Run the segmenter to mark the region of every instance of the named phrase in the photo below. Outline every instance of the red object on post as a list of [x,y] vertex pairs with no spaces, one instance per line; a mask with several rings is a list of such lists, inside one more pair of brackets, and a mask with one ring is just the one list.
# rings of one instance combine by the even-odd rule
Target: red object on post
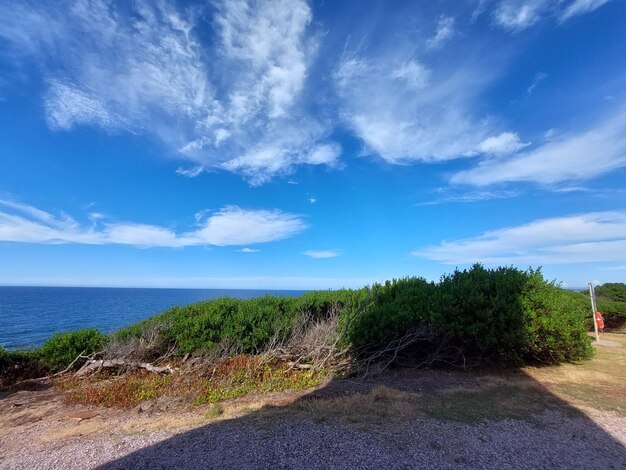
[[604,327],[604,320],[600,312],[598,311],[597,310],[595,314],[596,322],[597,326],[600,331],[603,331]]

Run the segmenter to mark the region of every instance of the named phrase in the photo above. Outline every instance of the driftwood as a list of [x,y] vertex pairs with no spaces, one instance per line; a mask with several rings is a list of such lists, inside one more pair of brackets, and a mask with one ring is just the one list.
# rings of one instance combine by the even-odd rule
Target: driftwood
[[77,377],[96,370],[115,368],[132,369],[144,369],[150,372],[160,374],[167,373],[171,373],[176,369],[170,366],[160,367],[155,366],[149,363],[133,362],[121,359],[95,360],[91,359],[76,372]]
[[315,366],[311,364],[302,364],[295,362],[287,362],[287,365],[290,366],[290,370],[294,368],[299,369],[305,370],[314,369]]

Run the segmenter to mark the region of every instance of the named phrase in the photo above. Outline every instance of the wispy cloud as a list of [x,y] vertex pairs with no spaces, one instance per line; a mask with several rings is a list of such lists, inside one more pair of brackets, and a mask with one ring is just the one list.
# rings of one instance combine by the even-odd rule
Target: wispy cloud
[[437,26],[436,32],[434,36],[430,38],[426,41],[426,47],[429,49],[436,49],[440,47],[453,36],[455,32],[454,27],[454,18],[450,17],[442,16],[439,20]]
[[495,22],[504,28],[513,31],[519,31],[528,28],[537,22],[550,8],[552,0],[501,0],[498,4],[493,14]]
[[626,212],[597,212],[576,215],[543,219],[524,225],[486,232],[477,237],[451,241],[443,241],[440,245],[430,246],[414,251],[413,255],[422,257],[448,264],[470,264],[476,262],[495,264],[533,264],[604,263],[624,263],[626,259]]
[[529,143],[522,143],[517,133],[511,132],[504,132],[496,136],[489,137],[482,141],[477,147],[477,151],[481,153],[495,155],[505,155],[513,153],[531,144]]
[[558,22],[563,22],[568,20],[573,17],[591,12],[607,3],[610,0],[561,0],[557,1],[549,0],[500,0],[497,4],[493,12],[494,21],[503,28],[513,32],[517,32],[528,28],[544,18],[554,17]]
[[487,160],[471,169],[457,173],[451,179],[451,183],[461,183],[479,186],[484,186],[496,183],[525,181],[549,185],[569,181],[579,181],[589,179],[626,165],[626,111],[623,110],[588,130],[575,134],[559,136],[532,150],[520,153],[507,159]]
[[530,96],[541,81],[545,80],[548,76],[548,74],[541,72],[537,72],[539,73],[536,73],[530,86],[528,87],[527,92],[527,96]]
[[227,206],[213,213],[203,212],[196,218],[197,226],[192,230],[178,233],[169,228],[155,225],[109,221],[99,213],[97,217],[90,217],[90,224],[82,224],[66,214],[54,215],[30,206],[9,201],[0,200],[0,242],[13,242],[47,244],[60,244],[64,243],[97,245],[118,244],[142,247],[179,247],[204,245],[223,246],[255,244],[280,240],[294,236],[308,227],[300,216],[276,210],[255,210],[245,209],[235,206]]
[[[85,125],[154,135],[194,166],[182,167],[178,173],[184,176],[196,176],[206,169],[215,167],[240,173],[254,184],[260,184],[277,175],[289,174],[298,164],[333,165],[341,152],[338,144],[327,141],[327,124],[318,121],[308,114],[302,100],[309,67],[317,53],[317,35],[309,30],[313,14],[305,0],[218,1],[210,11],[213,17],[207,22],[208,7],[176,8],[173,4],[140,0],[127,5],[98,0],[68,0],[50,5],[40,2],[16,2],[9,0],[0,7],[0,38],[6,39],[7,50],[23,59],[37,62],[48,86],[44,98],[47,121],[53,129],[66,130]],[[209,41],[200,40],[197,35],[199,25],[213,34]]]
[[423,202],[417,203],[416,206],[424,206],[437,205],[447,203],[472,203],[496,199],[506,199],[520,196],[519,192],[510,190],[490,191],[478,190],[466,191],[468,190],[461,191],[455,190],[452,188],[441,188],[438,192],[443,195],[437,198]]
[[313,250],[309,250],[304,252],[305,255],[316,259],[326,259],[333,258],[339,256],[339,254],[337,251],[329,250],[323,250],[319,251]]
[[255,253],[260,251],[259,249],[255,249],[247,247],[246,247],[236,251],[238,251],[244,253]]
[[420,161],[429,162],[449,160],[468,154],[487,136],[487,129],[483,121],[473,117],[471,104],[488,79],[490,74],[477,71],[479,67],[452,64],[452,70],[434,70],[415,58],[408,60],[401,58],[409,52],[396,49],[376,56],[363,57],[357,53],[346,55],[339,65],[334,75],[342,111],[342,117],[355,134],[362,139],[368,149],[390,163],[400,164]]
[[559,15],[559,20],[564,21],[575,16],[591,12],[609,2],[609,0],[574,0],[562,10]]

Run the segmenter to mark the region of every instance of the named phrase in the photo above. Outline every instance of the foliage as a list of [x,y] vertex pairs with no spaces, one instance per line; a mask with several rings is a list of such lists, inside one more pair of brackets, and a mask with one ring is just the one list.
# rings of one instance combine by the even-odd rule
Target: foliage
[[183,307],[175,307],[161,314],[142,322],[119,331],[114,337],[118,340],[126,340],[139,337],[147,330],[158,324],[167,325],[161,332],[165,339],[176,344],[176,352],[181,355],[202,350],[209,351],[225,344],[229,344],[233,350],[245,353],[255,353],[261,351],[271,340],[285,340],[290,336],[296,316],[306,314],[310,319],[323,318],[329,315],[332,309],[341,309],[356,302],[362,291],[339,290],[341,291],[324,291],[307,293],[298,298],[269,296],[245,300],[224,297],[209,301],[201,302]]
[[21,380],[36,378],[46,374],[48,371],[44,364],[41,362],[36,351],[9,351],[4,348],[0,347],[0,386],[9,385]]
[[495,269],[487,269],[480,265],[474,265],[470,270],[458,271],[442,277],[437,294],[437,303],[432,320],[433,326],[440,331],[451,332],[462,344],[469,355],[498,362],[520,362],[520,353],[525,341],[523,332],[524,320],[520,303],[529,274],[511,267],[502,267]]
[[553,283],[546,282],[539,271],[529,271],[526,289],[522,298],[523,313],[526,320],[526,333],[522,350],[524,359],[528,362],[534,360],[546,363],[556,363],[579,360],[591,357],[593,353],[589,338],[586,332],[586,325],[589,309],[586,299],[572,292],[561,289]]
[[[78,356],[82,354],[88,355],[102,350],[108,339],[108,337],[96,329],[83,329],[81,330],[54,334],[37,352],[43,363],[52,370],[59,370],[65,368]],[[76,365],[77,367],[81,364],[77,361]]]
[[423,341],[411,346],[410,354],[424,357],[440,347],[443,336],[452,334],[454,344],[475,360],[497,364],[519,364],[532,362],[553,363],[589,358],[592,352],[585,328],[585,304],[582,299],[545,280],[539,271],[524,271],[511,267],[487,269],[479,264],[469,269],[443,276],[438,284],[430,283],[420,278],[406,278],[371,287],[369,302],[362,308],[344,313],[350,322],[348,338],[358,354],[369,354],[400,337],[412,328],[427,324],[440,334],[439,341]]
[[422,322],[429,322],[432,316],[433,305],[433,298],[437,285],[422,278],[407,277],[400,279],[388,281],[384,284],[375,284],[367,292],[367,298],[345,312],[342,319],[342,326],[347,329],[347,340],[357,350],[362,352],[374,350],[388,343],[392,340],[404,334],[409,328]]
[[595,289],[598,309],[605,317],[609,317],[609,321],[613,317],[621,317],[626,318],[626,284],[622,283],[607,283],[600,286]]
[[607,300],[619,302],[626,302],[626,284],[622,283],[605,283],[595,289],[596,296],[606,298]]

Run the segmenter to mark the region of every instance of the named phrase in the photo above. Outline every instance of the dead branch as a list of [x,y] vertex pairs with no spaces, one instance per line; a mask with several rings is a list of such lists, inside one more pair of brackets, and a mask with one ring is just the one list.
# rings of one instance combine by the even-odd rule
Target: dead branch
[[96,360],[92,359],[85,364],[80,370],[76,372],[75,376],[82,376],[93,371],[105,369],[124,369],[128,370],[139,369],[144,369],[150,372],[161,374],[174,372],[177,369],[170,366],[160,367],[155,366],[149,363],[130,362],[123,359],[117,358],[118,359]]

